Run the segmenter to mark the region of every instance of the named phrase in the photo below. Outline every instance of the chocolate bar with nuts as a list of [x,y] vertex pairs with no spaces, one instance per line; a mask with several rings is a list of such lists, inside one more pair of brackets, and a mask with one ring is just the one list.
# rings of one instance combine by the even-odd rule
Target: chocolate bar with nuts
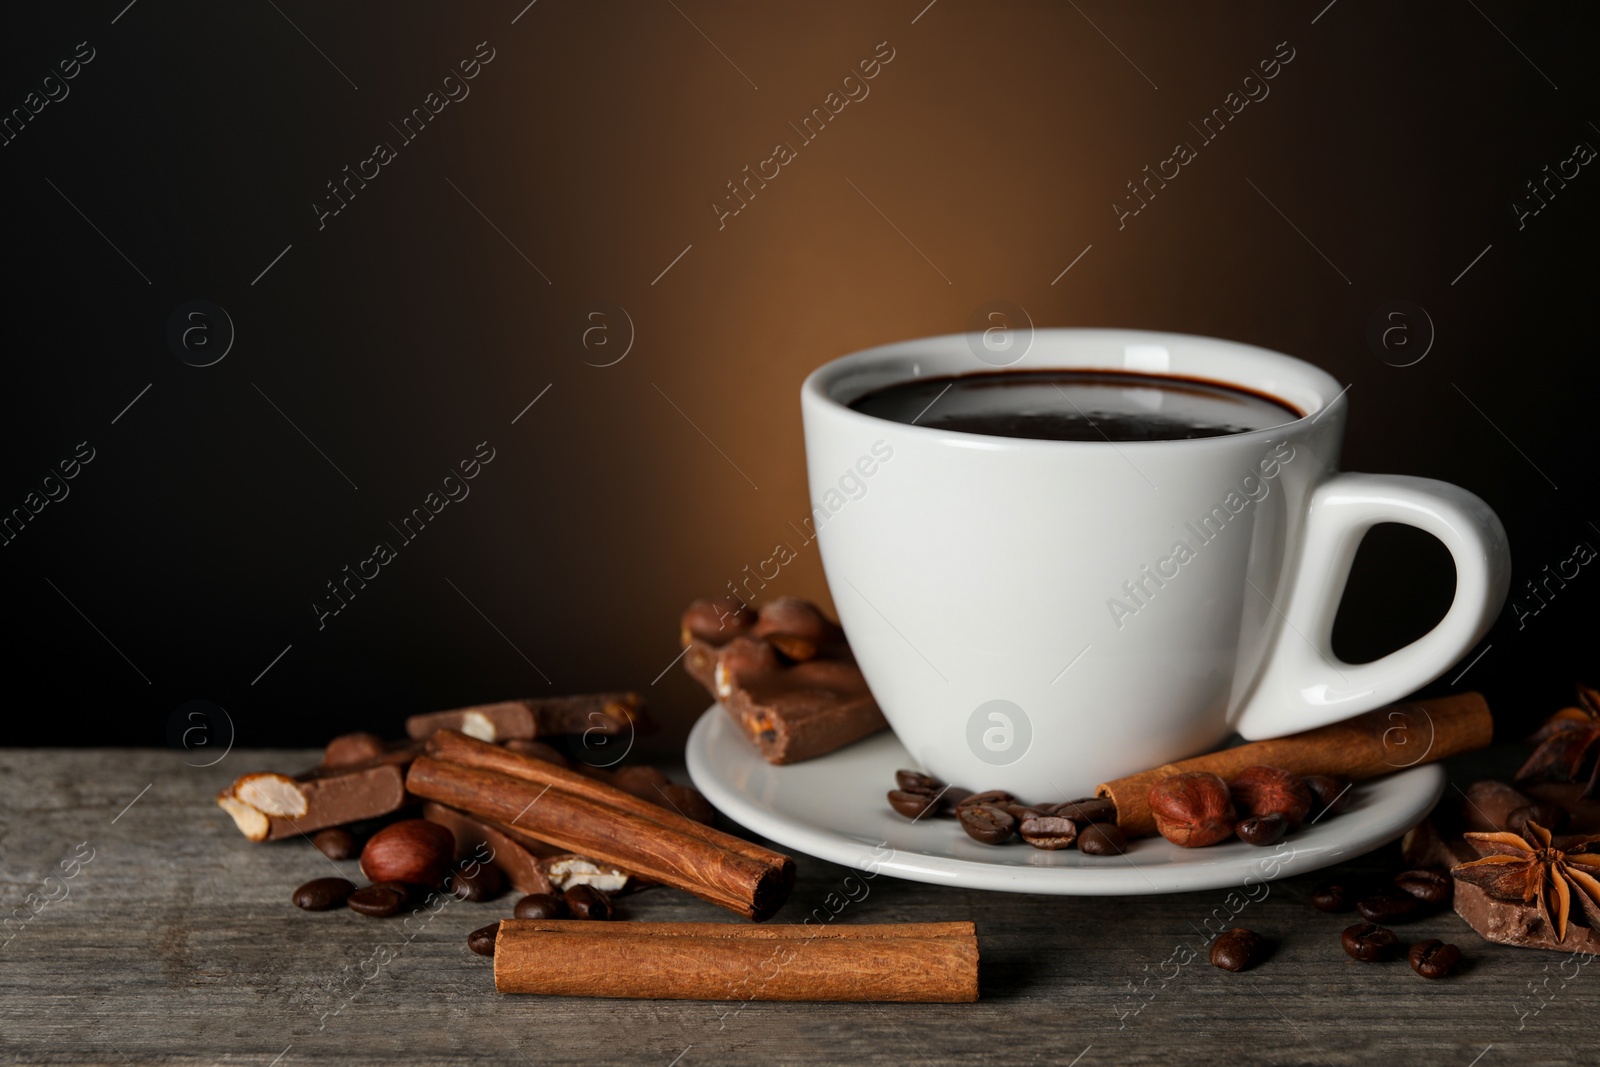
[[843,631],[809,602],[785,596],[768,602],[755,612],[733,601],[694,601],[682,617],[682,638],[687,647],[684,666],[725,708],[770,764],[789,764],[829,753],[888,726],[845,642]]
[[365,762],[336,769],[321,767],[295,777],[273,772],[246,773],[218,795],[217,802],[231,816],[242,833],[251,841],[276,840],[393,813],[408,803],[404,783],[405,768],[415,750],[387,754]]
[[517,700],[410,716],[405,725],[410,738],[426,739],[439,729],[454,730],[490,743],[514,739],[528,740],[555,735],[584,735],[595,733],[608,737],[623,735],[645,724],[643,699],[631,691]]

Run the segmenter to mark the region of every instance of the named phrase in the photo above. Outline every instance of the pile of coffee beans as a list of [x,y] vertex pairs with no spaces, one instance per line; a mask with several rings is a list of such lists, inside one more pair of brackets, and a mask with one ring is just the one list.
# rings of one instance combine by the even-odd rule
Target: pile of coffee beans
[[[1389,926],[1404,924],[1436,914],[1451,905],[1454,881],[1445,869],[1429,867],[1401,871],[1386,883],[1361,885],[1347,880],[1329,881],[1315,889],[1310,904],[1319,911],[1330,913],[1358,912],[1365,921],[1343,929],[1340,940],[1346,954],[1360,962],[1382,962],[1391,959],[1399,951],[1401,939]],[[1434,938],[1412,944],[1407,957],[1416,973],[1428,979],[1445,978],[1454,972],[1462,957],[1459,949]]]
[[1054,851],[1074,847],[1087,855],[1121,855],[1127,847],[1127,837],[1116,823],[1116,808],[1109,799],[1093,797],[1059,803],[1027,804],[1003,789],[974,793],[946,784],[926,774],[910,770],[896,771],[896,788],[888,793],[889,807],[914,822],[926,817],[953,818],[971,838],[988,845],[1002,845],[1018,840],[1035,848]]

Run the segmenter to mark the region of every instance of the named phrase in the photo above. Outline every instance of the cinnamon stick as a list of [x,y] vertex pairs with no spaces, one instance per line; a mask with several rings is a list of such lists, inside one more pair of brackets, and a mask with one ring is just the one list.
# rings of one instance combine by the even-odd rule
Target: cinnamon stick
[[[703,837],[709,832],[723,847],[761,862],[769,862],[777,853],[740,838],[717,831],[689,818],[672,804],[669,796],[663,792],[661,802],[651,802],[587,774],[478,740],[453,730],[440,730],[430,737],[425,748],[429,755],[452,764],[503,774],[542,786],[548,786],[626,811],[684,833]],[[571,850],[586,854],[582,848]]]
[[524,829],[542,841],[686,891],[758,921],[769,917],[786,901],[794,881],[794,860],[647,804],[612,788],[578,777],[590,787],[617,796],[600,799],[570,789],[557,780],[545,784],[423,756],[411,764],[406,788],[415,795],[469,812],[481,818]]
[[510,920],[500,922],[494,953],[495,987],[503,993],[689,1000],[968,1002],[977,1000],[978,945],[972,922],[822,926],[806,924],[757,927],[710,923],[601,923],[567,920]]
[[1097,794],[1116,803],[1118,825],[1130,836],[1151,835],[1158,831],[1146,798],[1152,785],[1170,775],[1195,771],[1211,772],[1229,780],[1248,766],[1269,765],[1295,773],[1336,775],[1356,780],[1379,776],[1489,745],[1494,724],[1482,694],[1471,692],[1436,699],[1402,703],[1302,733],[1242,745],[1159,767],[1097,786]]

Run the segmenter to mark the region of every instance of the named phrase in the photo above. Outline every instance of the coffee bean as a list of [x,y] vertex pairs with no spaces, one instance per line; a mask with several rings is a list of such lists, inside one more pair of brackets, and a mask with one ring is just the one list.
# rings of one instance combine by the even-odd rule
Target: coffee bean
[[1007,842],[1014,834],[1016,827],[1016,819],[997,805],[980,803],[961,806],[957,812],[958,821],[969,836],[985,844],[998,845]]
[[1001,806],[1018,803],[1017,797],[1005,790],[990,790],[970,794],[959,801],[958,806],[963,807],[981,804],[989,804]]
[[1236,927],[1221,934],[1213,941],[1209,953],[1209,960],[1215,967],[1234,972],[1238,972],[1251,968],[1263,960],[1266,954],[1267,944],[1261,936],[1250,930]]
[[613,905],[609,895],[586,884],[578,884],[567,889],[564,894],[564,902],[574,918],[586,920],[609,920],[613,914]]
[[1314,800],[1311,814],[1314,819],[1339,814],[1348,806],[1350,799],[1350,781],[1341,777],[1322,775],[1303,775],[1303,781],[1311,788]]
[[897,787],[901,790],[913,792],[938,793],[945,785],[931,776],[915,771],[902,769],[896,771],[896,776]]
[[1460,960],[1460,951],[1456,946],[1444,943],[1437,939],[1429,939],[1410,946],[1409,960],[1413,969],[1424,978],[1435,979],[1446,977],[1454,971]]
[[505,878],[499,868],[489,863],[477,863],[475,869],[454,872],[447,880],[447,891],[461,901],[478,902],[492,900],[505,890]]
[[561,898],[548,894],[536,893],[524,896],[515,905],[513,911],[514,917],[520,919],[546,920],[564,918],[567,912],[565,904]]
[[1434,905],[1448,904],[1453,896],[1453,879],[1446,871],[1434,869],[1419,869],[1404,872],[1394,877],[1395,886],[1425,904]]
[[1046,817],[1052,814],[1048,807],[1041,807],[1019,803],[1001,804],[996,805],[1009,814],[1020,824],[1029,819]]
[[469,948],[473,953],[493,958],[499,926],[499,921],[473,931],[468,935],[467,942]]
[[1127,845],[1126,834],[1113,822],[1091,822],[1080,830],[1077,840],[1077,848],[1083,853],[1097,856],[1120,855],[1125,852]]
[[1343,884],[1335,882],[1322,885],[1313,892],[1311,899],[1312,906],[1321,912],[1334,913],[1349,911],[1353,905],[1353,892]]
[[335,827],[318,832],[312,839],[313,845],[328,858],[334,860],[344,860],[356,857],[360,851],[355,836],[348,830],[342,827]]
[[945,816],[954,816],[958,808],[972,795],[971,791],[948,785],[939,796],[939,807],[938,814]]
[[1046,850],[1060,850],[1071,846],[1077,837],[1077,826],[1071,819],[1057,816],[1039,815],[1020,820],[1018,832],[1024,841],[1035,848]]
[[1357,909],[1362,917],[1373,923],[1403,923],[1421,917],[1421,902],[1409,893],[1385,889],[1362,898],[1357,904]]
[[1105,823],[1110,824],[1116,821],[1116,805],[1108,798],[1088,797],[1056,804],[1052,813],[1073,819],[1081,827],[1089,823]]
[[353,883],[343,878],[335,877],[326,877],[311,881],[299,887],[294,893],[292,899],[294,905],[305,910],[315,911],[328,910],[342,906],[356,889]]
[[1284,837],[1289,827],[1287,818],[1281,812],[1250,816],[1239,821],[1235,827],[1235,833],[1240,839],[1253,846],[1264,847],[1274,845]]
[[1341,943],[1346,953],[1354,959],[1365,962],[1383,961],[1389,959],[1399,940],[1392,930],[1369,922],[1353,925],[1344,930],[1341,935]]
[[897,790],[892,790],[887,793],[888,801],[892,809],[902,816],[915,820],[934,813],[939,806],[935,794]]
[[410,898],[410,891],[404,884],[392,882],[384,882],[370,885],[357,890],[348,897],[347,904],[350,909],[367,916],[381,918],[393,916],[405,908]]

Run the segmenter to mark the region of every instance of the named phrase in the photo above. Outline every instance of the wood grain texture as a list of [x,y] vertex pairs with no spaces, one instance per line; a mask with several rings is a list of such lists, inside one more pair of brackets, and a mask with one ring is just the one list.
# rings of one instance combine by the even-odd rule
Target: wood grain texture
[[[0,750],[0,916],[9,915],[31,894],[64,896],[1,935],[0,1062],[139,1064],[654,1064],[908,1064],[1011,1063],[1168,1065],[1188,1062],[1343,1065],[1398,1061],[1485,1067],[1571,1062],[1583,1058],[1600,998],[1600,961],[1578,969],[1569,956],[1482,943],[1450,912],[1400,928],[1407,941],[1436,936],[1460,945],[1468,962],[1461,976],[1441,982],[1422,981],[1403,962],[1368,966],[1346,960],[1336,942],[1349,917],[1317,914],[1306,901],[1322,876],[1287,878],[1229,920],[1273,939],[1274,955],[1257,970],[1230,975],[1204,963],[1201,924],[1229,910],[1226,890],[1111,900],[994,894],[873,878],[800,856],[798,887],[776,922],[975,922],[982,951],[981,998],[976,1004],[821,1004],[591,1000],[495,994],[491,962],[464,947],[468,932],[509,914],[512,897],[485,904],[451,903],[424,920],[372,920],[347,911],[305,914],[288,903],[296,885],[334,872],[357,878],[355,862],[332,863],[301,841],[249,844],[213,802],[216,792],[244,770],[312,765],[316,751],[236,751],[212,769],[193,769],[174,751]],[[681,893],[661,888],[620,900],[620,914],[640,920],[725,922],[727,912]],[[1508,748],[1451,764],[1459,784],[1514,768],[1524,751]],[[1381,853],[1345,869],[1391,871],[1392,859]],[[1180,946],[1200,954],[1184,966]],[[62,862],[77,874],[61,883]]]

